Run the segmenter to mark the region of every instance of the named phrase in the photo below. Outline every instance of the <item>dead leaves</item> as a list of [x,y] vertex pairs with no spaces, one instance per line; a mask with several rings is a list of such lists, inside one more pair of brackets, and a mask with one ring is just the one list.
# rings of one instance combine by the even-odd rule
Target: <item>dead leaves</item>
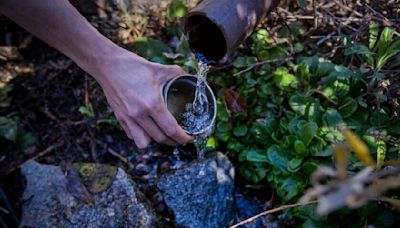
[[[391,171],[385,170],[374,172],[374,168],[370,166],[365,168],[352,177],[342,180],[335,178],[337,171],[329,167],[319,167],[317,171],[313,174],[313,187],[307,191],[305,195],[300,199],[300,203],[306,203],[314,199],[318,199],[317,213],[320,217],[328,214],[335,210],[345,207],[353,208],[358,208],[364,205],[369,201],[374,200],[382,200],[389,203],[394,203],[394,207],[400,205],[399,201],[380,196],[390,190],[400,187],[400,169],[397,168]],[[322,184],[318,181],[325,178],[332,178],[328,183]]]
[[[391,204],[397,208],[400,208],[400,201],[382,196],[389,190],[400,187],[400,168],[395,166],[389,166],[381,170],[375,170],[375,163],[369,153],[369,149],[363,141],[349,129],[343,127],[342,131],[345,137],[347,145],[339,143],[334,145],[332,149],[336,165],[336,170],[330,167],[322,166],[318,167],[317,171],[313,173],[311,180],[313,185],[299,201],[303,204],[315,199],[318,199],[317,213],[320,217],[328,214],[335,210],[345,207],[354,208],[358,208],[364,205],[369,201],[374,200],[380,200]],[[363,169],[351,177],[347,177],[347,166],[349,162],[349,150],[353,151],[356,155],[367,167]]]
[[226,103],[230,110],[235,113],[246,113],[247,111],[247,107],[246,103],[239,93],[231,89],[224,89],[224,95]]

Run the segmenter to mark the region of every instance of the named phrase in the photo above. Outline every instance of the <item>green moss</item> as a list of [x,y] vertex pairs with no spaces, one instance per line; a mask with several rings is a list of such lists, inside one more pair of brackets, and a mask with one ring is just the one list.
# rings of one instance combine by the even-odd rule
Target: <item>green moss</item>
[[90,192],[94,194],[102,192],[108,189],[112,184],[114,179],[117,172],[117,167],[102,164],[86,163],[74,163],[73,166],[78,170],[84,184],[88,190]]

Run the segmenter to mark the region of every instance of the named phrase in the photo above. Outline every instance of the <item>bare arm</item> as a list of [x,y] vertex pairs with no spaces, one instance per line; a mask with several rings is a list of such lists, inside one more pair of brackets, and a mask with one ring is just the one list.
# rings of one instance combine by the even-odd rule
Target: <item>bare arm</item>
[[182,69],[177,66],[167,66],[150,62],[133,53],[119,47],[101,34],[66,0],[0,0],[0,13],[8,17],[33,34],[69,57],[99,82],[117,118],[128,136],[141,148],[146,147],[152,140],[171,145],[188,143],[192,138],[184,133],[163,102],[160,88],[164,82],[172,77],[183,73]]

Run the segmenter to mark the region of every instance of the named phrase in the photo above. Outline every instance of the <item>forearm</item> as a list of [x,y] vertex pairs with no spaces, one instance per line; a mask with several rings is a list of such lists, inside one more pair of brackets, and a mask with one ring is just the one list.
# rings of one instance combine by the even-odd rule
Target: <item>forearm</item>
[[8,17],[21,26],[42,40],[60,51],[69,57],[85,70],[88,68],[102,57],[107,56],[117,48],[115,44],[102,35],[66,0],[0,0],[0,13]]

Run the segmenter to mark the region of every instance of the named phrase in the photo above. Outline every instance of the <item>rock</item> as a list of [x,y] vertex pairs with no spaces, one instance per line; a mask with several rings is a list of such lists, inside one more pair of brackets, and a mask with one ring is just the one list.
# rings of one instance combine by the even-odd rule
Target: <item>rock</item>
[[205,227],[226,227],[232,223],[235,217],[233,196],[234,186],[234,169],[228,158],[220,152],[214,156],[202,161],[197,161],[182,169],[176,170],[174,173],[161,177],[157,185],[163,194],[164,200],[166,204],[174,213],[176,222],[178,226],[198,228]]
[[[91,193],[93,204],[86,203],[70,193],[67,185],[68,181],[60,168],[56,166],[39,164],[31,159],[22,166],[22,173],[25,177],[27,181],[27,185],[23,195],[23,210],[22,214],[21,227],[130,227],[153,227],[157,226],[157,221],[155,215],[149,207],[141,193],[136,190],[135,184],[122,169],[117,169],[112,182],[106,190],[103,186],[108,186],[105,180],[99,188],[95,188],[98,193]],[[97,164],[96,166],[85,166],[86,171],[91,167],[98,171],[99,168]],[[99,169],[104,172],[104,168]],[[108,180],[110,176],[105,177]],[[86,178],[91,175],[87,174]]]

